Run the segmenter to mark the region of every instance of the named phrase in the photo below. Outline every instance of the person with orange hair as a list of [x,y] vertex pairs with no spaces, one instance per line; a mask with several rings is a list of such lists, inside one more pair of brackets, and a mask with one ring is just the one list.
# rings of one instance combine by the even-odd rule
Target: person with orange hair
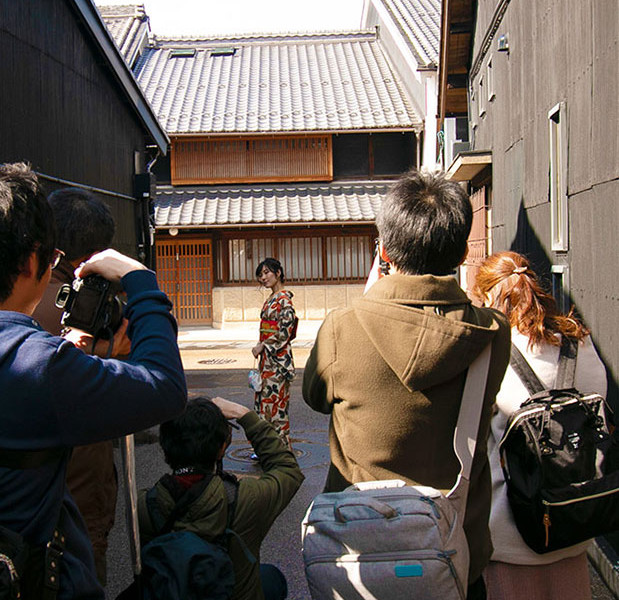
[[[591,599],[591,594],[586,552],[589,541],[545,554],[538,554],[527,546],[517,529],[509,506],[505,481],[500,463],[498,446],[509,418],[530,395],[511,366],[507,370],[496,400],[496,410],[492,420],[488,448],[492,477],[492,500],[490,527],[494,550],[491,560],[485,572],[488,600],[526,598],[530,600],[550,600],[568,598]],[[596,351],[586,328],[574,315],[573,309],[566,315],[560,313],[553,297],[543,289],[528,260],[523,256],[514,252],[501,252],[488,257],[480,268],[476,278],[475,294],[484,305],[500,310],[508,317],[512,330],[512,344],[518,348],[543,384],[549,388],[553,387],[557,371],[562,336],[579,341],[574,387],[605,396],[607,387],[605,368]]]

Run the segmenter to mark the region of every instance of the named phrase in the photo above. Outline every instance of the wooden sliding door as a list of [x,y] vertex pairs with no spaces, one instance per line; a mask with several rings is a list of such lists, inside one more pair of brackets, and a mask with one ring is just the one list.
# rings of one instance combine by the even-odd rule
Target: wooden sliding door
[[157,276],[161,289],[167,294],[174,304],[173,313],[180,324],[213,324],[212,302],[213,273],[212,264],[212,239],[207,237],[196,239],[175,239],[157,240],[156,246],[157,262]]

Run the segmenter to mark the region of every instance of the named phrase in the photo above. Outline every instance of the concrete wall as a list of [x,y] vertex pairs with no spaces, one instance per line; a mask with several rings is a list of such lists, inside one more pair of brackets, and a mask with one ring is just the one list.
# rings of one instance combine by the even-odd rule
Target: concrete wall
[[[261,308],[269,294],[268,290],[255,286],[236,286],[234,287],[217,287],[213,289],[213,327],[218,328],[232,327],[237,324],[250,321],[259,322]],[[294,293],[293,301],[297,316],[300,320],[317,321],[322,321],[330,310],[350,306],[353,300],[361,296],[365,286],[361,284],[343,284],[339,285],[287,286],[286,288]]]

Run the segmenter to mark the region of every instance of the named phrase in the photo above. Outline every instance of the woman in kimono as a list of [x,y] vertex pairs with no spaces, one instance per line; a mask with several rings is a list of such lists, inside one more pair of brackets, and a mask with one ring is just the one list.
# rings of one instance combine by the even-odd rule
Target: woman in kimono
[[252,354],[259,359],[259,369],[261,374],[262,390],[255,395],[255,409],[260,417],[272,423],[284,443],[290,448],[288,407],[290,396],[290,382],[295,374],[291,343],[295,336],[298,321],[292,302],[293,293],[284,289],[284,273],[281,263],[273,258],[266,258],[257,267],[256,276],[259,283],[271,292],[261,309],[260,334],[259,341],[252,350]]

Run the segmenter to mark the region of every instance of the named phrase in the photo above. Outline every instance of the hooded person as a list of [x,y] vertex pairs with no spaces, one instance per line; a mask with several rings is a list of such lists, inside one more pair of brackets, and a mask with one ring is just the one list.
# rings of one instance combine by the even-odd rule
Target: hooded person
[[331,462],[324,491],[341,491],[352,483],[399,478],[410,484],[428,485],[446,491],[454,485],[460,466],[453,449],[453,437],[468,367],[489,343],[492,353],[464,523],[470,550],[469,598],[485,598],[485,589],[481,574],[492,552],[488,523],[491,499],[490,472],[486,452],[492,406],[509,360],[510,332],[506,318],[497,311],[474,307],[452,273],[465,258],[472,219],[471,203],[463,188],[439,174],[413,170],[403,175],[388,192],[377,220],[382,258],[390,264],[389,274],[377,280],[352,307],[331,312],[322,325],[304,370],[303,396],[307,404],[319,412],[331,414],[329,432]]

